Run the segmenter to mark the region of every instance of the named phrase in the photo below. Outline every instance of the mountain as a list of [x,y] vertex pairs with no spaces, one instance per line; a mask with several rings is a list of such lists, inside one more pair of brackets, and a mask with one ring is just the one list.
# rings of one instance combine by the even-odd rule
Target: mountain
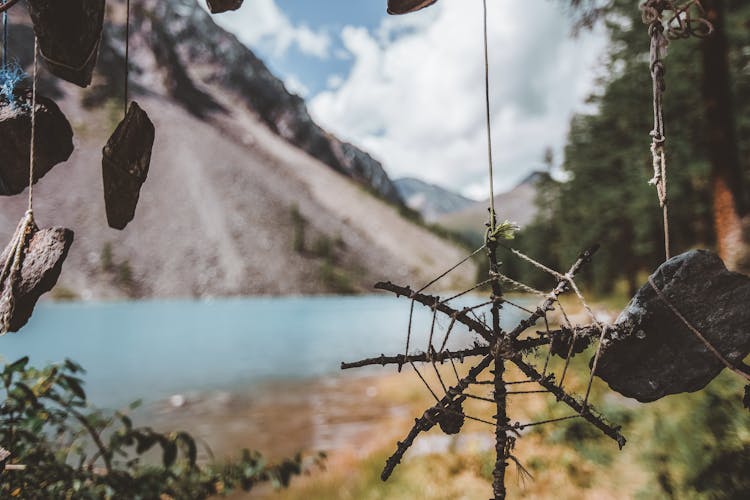
[[[367,291],[379,279],[421,284],[462,258],[465,251],[401,217],[401,199],[381,165],[364,152],[332,136],[312,121],[301,98],[290,94],[265,65],[233,36],[219,28],[195,0],[146,0],[133,4],[130,53],[131,95],[149,114],[157,129],[149,178],[143,187],[135,219],[122,233],[106,227],[101,176],[101,149],[122,116],[124,1],[108,1],[107,22],[93,84],[85,90],[52,78],[40,68],[40,93],[54,98],[73,126],[76,150],[67,162],[57,166],[35,186],[35,216],[40,227],[59,225],[73,229],[77,235],[57,287],[57,296],[91,298],[306,294]],[[28,66],[34,41],[24,8],[11,9],[10,53]],[[8,241],[25,208],[25,195],[0,199],[0,236]],[[454,273],[444,286],[457,287],[473,281],[476,272],[471,264]]]
[[[535,201],[537,190],[536,185],[541,175],[548,175],[540,172],[533,172],[512,189],[506,192],[495,196],[495,209],[499,221],[509,220],[518,224],[522,227],[530,223],[535,218],[537,211]],[[439,217],[435,223],[463,235],[474,241],[481,241],[484,236],[488,214],[489,201],[482,201],[474,204],[462,210]]]
[[421,180],[413,178],[402,178],[394,181],[397,190],[408,207],[420,213],[427,222],[433,222],[441,216],[458,211],[473,205],[475,201],[436,185],[427,183]]

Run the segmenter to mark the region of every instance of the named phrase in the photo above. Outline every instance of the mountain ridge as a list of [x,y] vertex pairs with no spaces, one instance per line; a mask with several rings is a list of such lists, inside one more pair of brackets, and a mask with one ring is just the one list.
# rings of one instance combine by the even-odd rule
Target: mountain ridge
[[[495,208],[499,221],[509,220],[518,224],[522,228],[532,222],[538,211],[536,204],[537,188],[537,183],[541,176],[549,174],[535,171],[526,176],[511,190],[495,195]],[[488,214],[489,199],[473,204],[461,210],[443,215],[436,220],[437,224],[464,236],[470,241],[479,242],[483,240]]]
[[409,208],[420,213],[426,222],[433,222],[441,216],[458,211],[473,205],[476,201],[444,188],[413,177],[404,177],[393,181],[401,197]]

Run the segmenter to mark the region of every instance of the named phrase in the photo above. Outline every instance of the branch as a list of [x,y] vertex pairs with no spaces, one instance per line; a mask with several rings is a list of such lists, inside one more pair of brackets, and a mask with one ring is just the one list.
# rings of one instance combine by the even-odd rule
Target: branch
[[532,365],[525,363],[521,358],[515,358],[511,360],[529,379],[533,379],[543,387],[556,396],[558,400],[565,403],[585,419],[600,430],[606,435],[616,441],[621,449],[625,445],[626,441],[625,437],[619,432],[620,427],[614,427],[606,422],[600,417],[591,413],[589,406],[585,406],[568,394],[562,389],[553,383],[551,378],[544,378]]
[[449,359],[455,359],[462,360],[467,357],[478,356],[485,356],[490,354],[490,346],[482,345],[477,345],[473,348],[455,352],[447,351],[429,353],[422,353],[406,356],[402,354],[395,356],[386,356],[382,353],[380,357],[366,359],[350,363],[341,363],[342,370],[374,365],[379,365],[383,366],[391,364],[402,366],[409,363],[416,362],[443,362]]
[[481,362],[470,370],[467,376],[460,380],[457,385],[449,389],[446,394],[437,404],[425,411],[422,417],[415,420],[414,425],[403,442],[398,442],[396,451],[387,461],[384,469],[381,475],[381,479],[385,481],[389,478],[395,468],[401,461],[406,451],[410,448],[413,443],[415,438],[422,432],[426,432],[436,425],[436,420],[442,408],[446,408],[451,404],[456,396],[460,394],[470,385],[475,382],[477,377],[490,365],[494,358],[492,355],[486,355]]
[[[567,328],[545,331],[538,331],[537,334],[542,335],[547,335],[549,332],[549,336],[553,338],[556,336],[562,335],[566,333],[574,333],[579,338],[597,339],[600,335],[601,331],[596,325],[586,325],[584,326],[577,326],[572,329]],[[612,333],[617,328],[617,325],[608,325],[608,332]]]
[[389,282],[380,282],[375,285],[375,289],[388,291],[400,296],[404,296],[412,299],[428,307],[433,308],[450,317],[455,317],[457,321],[463,324],[481,336],[488,342],[493,343],[493,335],[482,323],[472,318],[468,315],[470,308],[459,310],[454,309],[441,301],[440,297],[423,294],[414,292],[410,287],[402,287]]
[[48,397],[59,404],[73,416],[84,428],[89,434],[98,450],[97,457],[96,455],[89,464],[93,466],[93,461],[100,456],[101,456],[105,463],[105,467],[108,474],[111,474],[112,470],[111,455],[106,446],[103,442],[99,433],[85,416],[75,410],[72,406],[61,399],[61,398],[50,395]]
[[567,277],[573,278],[583,266],[590,261],[592,256],[599,248],[597,245],[581,253],[576,261],[565,276],[565,278],[560,280],[555,288],[540,306],[526,319],[520,322],[516,328],[508,334],[510,338],[516,338],[524,331],[532,326],[545,315],[547,311],[551,310],[558,297],[567,291],[570,285]]

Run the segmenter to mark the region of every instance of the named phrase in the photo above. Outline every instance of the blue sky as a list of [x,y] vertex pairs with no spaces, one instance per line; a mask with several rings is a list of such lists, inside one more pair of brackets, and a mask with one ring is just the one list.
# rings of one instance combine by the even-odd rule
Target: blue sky
[[[391,177],[414,176],[478,199],[487,197],[486,146],[484,120],[481,0],[440,0],[435,6],[407,16],[388,16],[385,12],[386,0],[246,0],[240,10],[216,16],[215,20],[254,50],[285,83],[290,90],[304,97],[315,120],[328,130],[370,152],[382,162]],[[508,9],[508,0],[490,0],[489,9],[493,134],[497,173],[496,188],[501,191],[511,188],[531,171],[540,167],[545,148],[552,147],[560,156],[572,114],[585,109],[584,100],[594,89],[594,82],[601,69],[606,39],[600,31],[570,38],[570,21],[556,0],[524,0],[522,8]]]

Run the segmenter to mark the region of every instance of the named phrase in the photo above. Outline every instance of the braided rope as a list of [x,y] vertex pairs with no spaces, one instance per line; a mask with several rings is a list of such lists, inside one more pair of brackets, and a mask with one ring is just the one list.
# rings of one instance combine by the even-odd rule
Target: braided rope
[[664,34],[664,26],[662,22],[661,6],[651,7],[644,6],[644,21],[648,21],[649,26],[648,31],[651,39],[650,48],[650,71],[652,79],[654,127],[650,134],[652,139],[650,150],[652,155],[652,162],[654,174],[648,183],[656,187],[658,200],[663,214],[665,255],[667,260],[671,257],[669,234],[669,223],[667,187],[667,170],[665,146],[666,142],[663,113],[663,95],[666,89],[665,78],[666,69],[663,60],[669,41]]
[[32,97],[31,128],[31,139],[29,165],[29,185],[28,208],[28,212],[33,212],[33,190],[34,180],[35,158],[36,128],[37,95],[38,73],[38,42],[35,36],[34,47],[33,72]]
[[[659,204],[662,209],[665,255],[667,260],[671,257],[669,219],[669,203],[667,189],[666,135],[665,135],[663,101],[666,88],[665,77],[666,71],[664,60],[669,43],[669,39],[688,38],[692,36],[703,38],[710,36],[714,29],[713,25],[703,17],[705,12],[699,0],[691,0],[678,7],[672,0],[647,0],[641,7],[643,23],[647,25],[650,39],[650,72],[652,80],[653,98],[654,127],[650,134],[652,139],[650,148],[654,175],[648,183],[656,187]],[[673,16],[666,22],[667,28],[666,36],[663,15],[665,11],[673,11]],[[697,18],[691,13],[695,8],[698,12]]]

